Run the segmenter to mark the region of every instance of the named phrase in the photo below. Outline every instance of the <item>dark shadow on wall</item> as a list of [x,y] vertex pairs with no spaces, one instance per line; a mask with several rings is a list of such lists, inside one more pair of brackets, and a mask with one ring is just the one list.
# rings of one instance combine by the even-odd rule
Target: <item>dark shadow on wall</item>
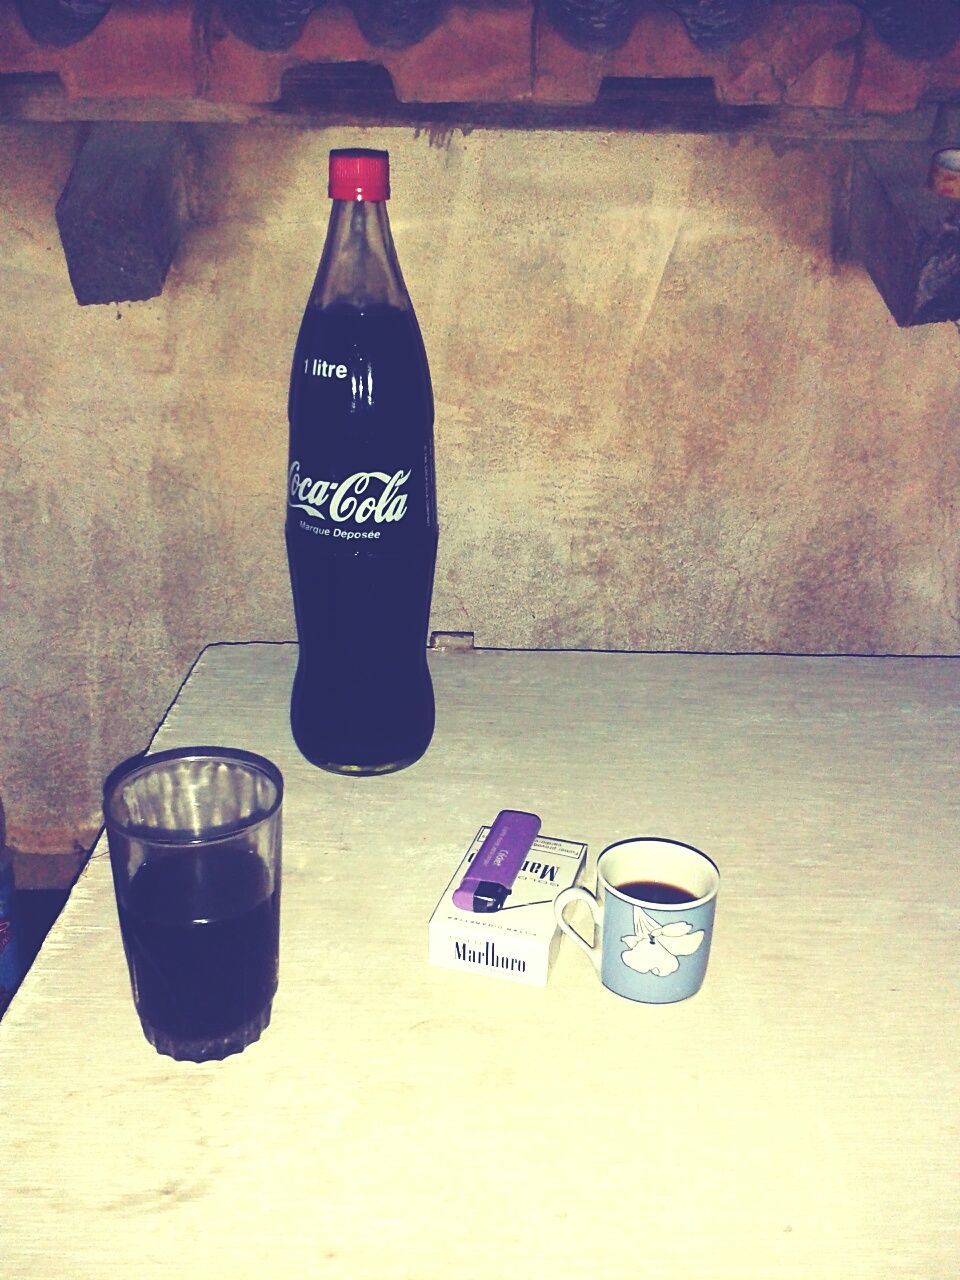
[[[69,896],[69,890],[51,889],[16,890],[13,896],[12,925],[15,930],[19,961],[20,976],[17,987],[33,963],[47,934],[59,915]],[[8,1005],[17,988],[12,991],[0,991],[0,1021]]]

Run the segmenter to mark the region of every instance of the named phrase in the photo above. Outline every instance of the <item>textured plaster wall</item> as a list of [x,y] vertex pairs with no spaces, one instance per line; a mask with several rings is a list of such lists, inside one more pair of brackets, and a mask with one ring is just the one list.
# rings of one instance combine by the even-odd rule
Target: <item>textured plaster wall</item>
[[0,127],[0,789],[10,845],[24,852],[64,853],[89,843],[98,824],[99,780],[116,760],[143,747],[199,649],[209,641],[293,638],[282,538],[286,446],[285,391],[293,339],[326,230],[325,155],[332,145],[387,145],[393,157],[392,225],[431,359],[436,394],[441,543],[432,626],[474,632],[479,646],[956,653],[960,647],[956,327],[898,331],[864,273],[832,267],[828,246],[835,149],[713,137],[476,132],[439,147],[407,130],[207,129],[201,222],[191,230],[159,300],[79,309],[70,291],[53,215],[77,141],[71,126]]

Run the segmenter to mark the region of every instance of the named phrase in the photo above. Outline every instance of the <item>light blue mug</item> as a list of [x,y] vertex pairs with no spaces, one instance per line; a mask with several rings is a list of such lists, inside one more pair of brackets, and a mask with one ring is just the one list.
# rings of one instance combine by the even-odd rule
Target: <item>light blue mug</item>
[[[623,997],[645,1003],[673,1003],[694,995],[703,983],[709,957],[720,876],[716,864],[702,851],[681,842],[658,838],[644,837],[621,840],[605,849],[597,862],[597,894],[578,885],[564,890],[555,898],[555,914],[560,927],[590,956],[605,987]],[[587,904],[596,925],[597,940],[590,945],[564,917],[564,910],[576,900]]]

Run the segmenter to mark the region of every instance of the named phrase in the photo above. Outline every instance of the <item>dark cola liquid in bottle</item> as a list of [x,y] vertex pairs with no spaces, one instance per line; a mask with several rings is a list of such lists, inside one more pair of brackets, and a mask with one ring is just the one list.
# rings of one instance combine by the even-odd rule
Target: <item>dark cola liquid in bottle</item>
[[341,774],[387,773],[413,763],[426,751],[434,730],[434,698],[425,652],[438,536],[434,484],[432,390],[421,335],[397,261],[388,220],[389,173],[387,152],[331,151],[329,191],[333,204],[324,252],[296,342],[289,393],[290,439],[286,541],[300,649],[291,702],[291,727],[299,750],[315,765]]

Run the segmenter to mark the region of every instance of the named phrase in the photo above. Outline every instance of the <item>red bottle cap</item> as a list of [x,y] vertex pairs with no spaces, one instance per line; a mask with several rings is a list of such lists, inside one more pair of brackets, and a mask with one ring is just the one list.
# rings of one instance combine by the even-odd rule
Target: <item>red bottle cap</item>
[[389,157],[387,152],[361,149],[331,150],[329,157],[329,195],[331,199],[358,201],[382,201],[389,198]]

